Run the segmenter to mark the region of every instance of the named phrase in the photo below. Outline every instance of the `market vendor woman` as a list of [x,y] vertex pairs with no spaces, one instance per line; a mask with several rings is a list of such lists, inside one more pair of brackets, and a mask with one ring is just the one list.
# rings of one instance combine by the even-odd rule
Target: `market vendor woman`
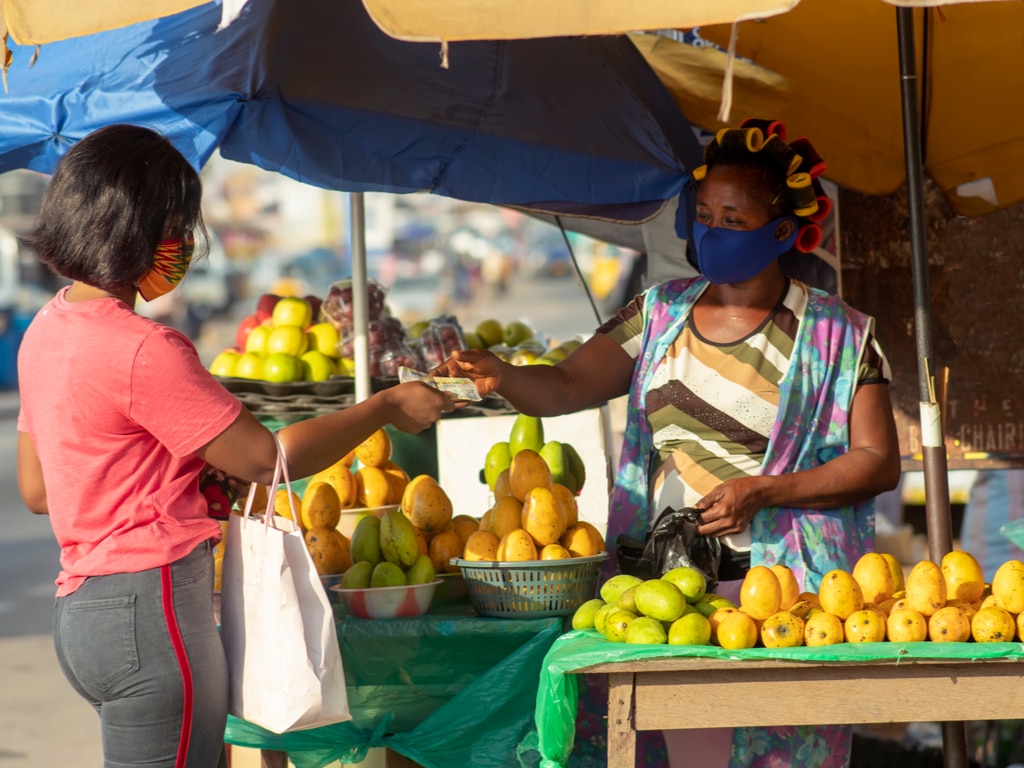
[[[195,242],[203,243],[199,175],[166,139],[142,127],[115,125],[93,132],[66,152],[49,184],[37,226],[23,239],[52,271],[73,281],[41,309],[26,332],[19,353],[18,484],[28,510],[48,515],[61,550],[54,627],[57,658],[70,684],[99,713],[105,766],[162,768],[211,768],[223,764],[228,700],[227,668],[213,609],[213,549],[221,530],[200,490],[199,478],[209,465],[246,482],[272,483],[278,453],[273,435],[204,369],[193,345],[183,334],[134,313],[137,294],[149,301],[173,289],[187,272]],[[418,382],[387,389],[348,409],[293,424],[279,431],[292,477],[304,477],[333,464],[385,423],[416,433],[455,407],[448,397]]]
[[[815,180],[825,167],[806,140],[786,144],[783,125],[749,120],[741,129],[721,131],[705,150],[705,165],[693,172],[699,183],[691,238],[702,277],[664,282],[639,295],[560,365],[515,367],[484,351],[457,352],[442,368],[447,374],[472,377],[481,393],[498,392],[521,412],[541,416],[565,415],[628,394],[627,426],[610,504],[607,538],[611,548],[622,533],[640,539],[662,509],[691,506],[701,510],[700,533],[719,537],[724,548],[717,592],[734,597],[750,564],[791,566],[803,590],[816,591],[825,572],[834,568],[851,569],[859,556],[874,547],[873,497],[896,486],[901,472],[896,433],[888,392],[889,368],[873,337],[872,319],[784,274],[778,258],[794,247],[810,251],[821,237],[817,224],[829,203]],[[677,737],[667,734],[672,766],[847,766],[851,739],[849,727],[803,727],[688,733],[681,749],[671,747]],[[725,748],[701,750],[724,740]]]

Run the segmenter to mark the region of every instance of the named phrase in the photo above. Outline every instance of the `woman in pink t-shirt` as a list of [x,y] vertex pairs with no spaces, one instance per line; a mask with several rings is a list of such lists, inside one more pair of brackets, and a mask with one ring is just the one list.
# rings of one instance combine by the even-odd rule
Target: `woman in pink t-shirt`
[[[44,200],[38,224],[23,240],[53,272],[72,281],[37,314],[19,349],[18,483],[28,510],[49,516],[61,550],[54,627],[57,655],[67,679],[99,713],[106,764],[158,768],[208,768],[223,764],[228,692],[226,662],[213,616],[213,547],[221,533],[199,489],[199,477],[208,464],[246,482],[271,483],[277,457],[274,436],[206,371],[188,338],[133,311],[138,295],[150,301],[172,290],[186,273],[193,251],[193,232],[205,233],[200,211],[201,187],[198,175],[171,143],[149,129],[118,124],[95,131],[72,147],[59,163]],[[346,410],[290,425],[280,431],[292,477],[305,477],[334,463],[386,423],[408,432],[422,431],[455,406],[448,396],[417,382],[390,388]]]

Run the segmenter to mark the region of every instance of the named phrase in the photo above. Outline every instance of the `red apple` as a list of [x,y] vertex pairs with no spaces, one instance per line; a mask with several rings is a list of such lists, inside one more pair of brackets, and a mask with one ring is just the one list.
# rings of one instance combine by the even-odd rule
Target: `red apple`
[[236,330],[235,345],[238,349],[244,350],[246,340],[252,329],[258,325],[260,321],[255,314],[244,316],[240,322]]
[[274,308],[280,298],[277,294],[265,293],[258,298],[256,307],[255,314],[260,321],[265,319],[271,317]]
[[313,295],[306,295],[305,298],[311,309],[312,315],[312,323],[316,323],[320,321],[321,317],[321,313],[322,299]]

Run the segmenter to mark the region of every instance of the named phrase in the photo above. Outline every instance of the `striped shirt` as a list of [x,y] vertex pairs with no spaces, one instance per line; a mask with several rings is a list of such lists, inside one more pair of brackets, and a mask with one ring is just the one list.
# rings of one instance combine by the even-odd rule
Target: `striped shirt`
[[[800,321],[807,303],[807,287],[793,279],[772,311],[747,337],[728,343],[711,342],[701,336],[691,316],[656,369],[646,399],[647,412],[657,456],[651,469],[650,512],[654,517],[668,506],[679,508],[693,505],[725,480],[759,475],[779,406],[779,385],[788,370]],[[639,354],[643,332],[643,297],[638,297],[598,330],[614,339],[634,358]],[[860,366],[858,384],[886,383],[890,376],[888,364],[872,337]],[[749,530],[723,538],[723,544],[737,551],[750,550]]]

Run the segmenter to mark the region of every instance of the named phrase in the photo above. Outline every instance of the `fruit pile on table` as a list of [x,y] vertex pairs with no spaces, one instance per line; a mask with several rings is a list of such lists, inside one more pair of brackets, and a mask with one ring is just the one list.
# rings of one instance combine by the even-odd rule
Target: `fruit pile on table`
[[801,592],[792,571],[784,565],[752,566],[741,585],[738,605],[719,595],[707,592],[705,575],[696,568],[675,568],[658,579],[644,579],[620,573],[601,584],[599,597],[582,604],[573,617],[573,629],[594,629],[611,642],[684,645],[716,645],[728,650],[882,642],[1007,642],[1024,639],[1024,561],[1010,560],[1001,565],[990,584],[985,582],[978,560],[965,551],[948,552],[940,564],[925,559],[916,563],[904,580],[903,567],[888,553],[865,553],[850,571],[835,569],[825,574],[818,592]]

